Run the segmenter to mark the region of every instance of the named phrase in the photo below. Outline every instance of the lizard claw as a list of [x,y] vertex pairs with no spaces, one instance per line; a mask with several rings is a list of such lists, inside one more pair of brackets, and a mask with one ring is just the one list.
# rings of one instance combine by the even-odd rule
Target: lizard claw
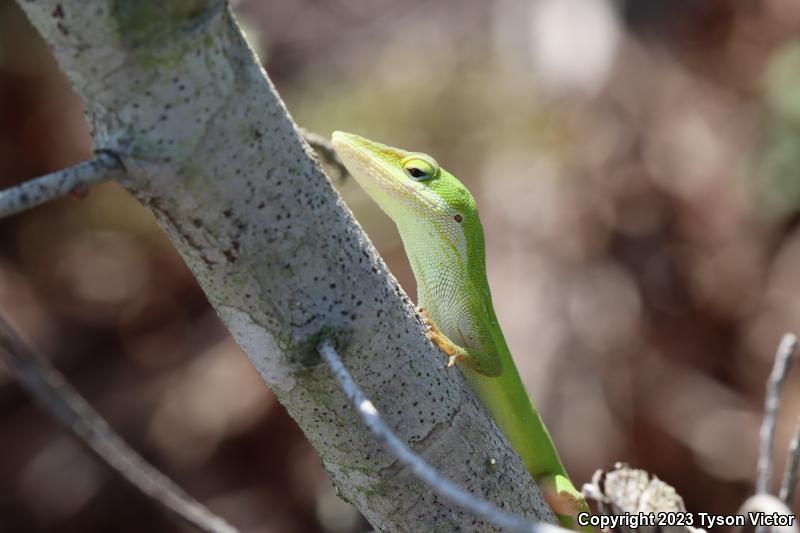
[[462,354],[449,338],[438,328],[431,318],[427,310],[418,306],[417,311],[421,316],[427,328],[425,333],[428,339],[440,349],[444,352],[447,357],[447,361],[446,368],[454,367],[458,360],[462,358]]
[[422,318],[423,323],[430,329],[434,326],[427,309],[420,307],[416,307],[416,311]]

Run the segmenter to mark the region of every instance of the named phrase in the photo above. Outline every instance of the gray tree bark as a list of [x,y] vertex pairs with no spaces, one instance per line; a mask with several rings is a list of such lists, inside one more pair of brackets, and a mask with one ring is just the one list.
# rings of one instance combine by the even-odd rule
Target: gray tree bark
[[[314,348],[325,335],[335,341],[350,371],[391,426],[419,453],[459,485],[529,519],[554,519],[519,459],[474,397],[458,372],[445,370],[443,356],[425,339],[423,327],[412,306],[321,169],[243,37],[226,2],[219,0],[18,0],[51,49],[84,104],[97,149],[116,154],[126,169],[123,185],[152,212],[198,280],[207,297],[242,349],[315,447],[343,498],[357,506],[377,529],[389,531],[493,530],[466,512],[443,503],[389,455],[358,420]],[[497,460],[497,468],[487,468],[489,459]]]

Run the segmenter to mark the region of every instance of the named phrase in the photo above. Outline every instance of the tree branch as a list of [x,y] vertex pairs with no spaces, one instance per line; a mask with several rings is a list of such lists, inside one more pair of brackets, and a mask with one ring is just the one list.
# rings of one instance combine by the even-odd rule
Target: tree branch
[[783,336],[776,352],[774,365],[766,387],[766,394],[764,412],[764,418],[759,434],[759,452],[755,490],[757,494],[768,494],[773,472],[773,455],[775,432],[782,388],[787,374],[790,368],[792,356],[797,346],[797,339],[795,335],[788,333]]
[[27,347],[8,323],[0,315],[0,358],[9,368],[23,387],[57,420],[74,433],[76,437],[110,467],[133,486],[165,507],[181,519],[201,531],[212,533],[238,533],[235,529],[190,496],[128,446],[113,430],[109,425],[47,360],[39,356]]
[[65,169],[30,180],[11,188],[0,191],[0,219],[12,215],[68,194],[86,186],[109,180],[121,178],[124,173],[124,169],[117,158],[107,153],[99,153],[95,158]]
[[569,531],[553,525],[544,523],[534,523],[506,511],[462,489],[441,475],[408,447],[384,422],[374,405],[363,393],[353,380],[330,341],[325,340],[318,345],[318,351],[330,368],[345,394],[373,435],[389,449],[399,462],[408,468],[438,494],[450,502],[455,504],[507,531],[523,533],[554,533]]
[[[342,349],[350,372],[406,443],[449,476],[453,482],[531,520],[555,520],[522,463],[458,372],[447,372],[438,350],[427,341],[423,326],[410,301],[389,272],[305,144],[223,0],[121,2],[112,0],[42,0],[18,3],[45,39],[84,103],[97,148],[116,153],[127,171],[119,182],[153,212],[232,335],[315,448],[343,498],[356,505],[377,530],[497,530],[492,526],[473,527],[474,516],[457,507],[444,513],[438,499],[396,462],[396,458],[379,445],[351,410],[342,408],[340,389],[315,350],[321,339],[330,336]],[[496,469],[486,472],[487,460],[496,460]]]
[[779,494],[780,499],[789,507],[794,503],[798,479],[798,472],[800,469],[800,418],[798,418],[792,440],[790,442],[788,454]]
[[[125,173],[119,159],[108,153],[101,153],[93,159],[22,183],[16,186],[0,191],[0,219],[10,216],[64,196],[81,191],[90,185],[121,178]],[[299,128],[306,141],[324,162],[336,169],[340,180],[344,180],[349,174],[329,141],[321,135]]]

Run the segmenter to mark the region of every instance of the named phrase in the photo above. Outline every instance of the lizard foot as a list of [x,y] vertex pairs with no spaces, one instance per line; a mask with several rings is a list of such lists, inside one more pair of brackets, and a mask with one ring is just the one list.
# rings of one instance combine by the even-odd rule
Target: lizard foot
[[439,329],[433,321],[426,309],[418,308],[418,311],[422,317],[424,322],[427,327],[426,335],[428,339],[441,349],[447,356],[448,360],[446,365],[448,368],[454,366],[456,362],[463,357],[459,348],[443,333]]

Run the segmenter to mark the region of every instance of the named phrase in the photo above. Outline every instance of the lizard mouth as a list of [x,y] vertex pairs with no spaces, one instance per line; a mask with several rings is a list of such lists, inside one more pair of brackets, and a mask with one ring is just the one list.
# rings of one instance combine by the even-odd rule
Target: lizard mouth
[[347,169],[365,191],[383,208],[389,207],[382,201],[382,195],[389,195],[396,203],[416,205],[429,202],[424,193],[426,186],[408,178],[398,170],[399,162],[409,155],[409,152],[370,141],[354,134],[336,131],[332,136],[333,146]]

